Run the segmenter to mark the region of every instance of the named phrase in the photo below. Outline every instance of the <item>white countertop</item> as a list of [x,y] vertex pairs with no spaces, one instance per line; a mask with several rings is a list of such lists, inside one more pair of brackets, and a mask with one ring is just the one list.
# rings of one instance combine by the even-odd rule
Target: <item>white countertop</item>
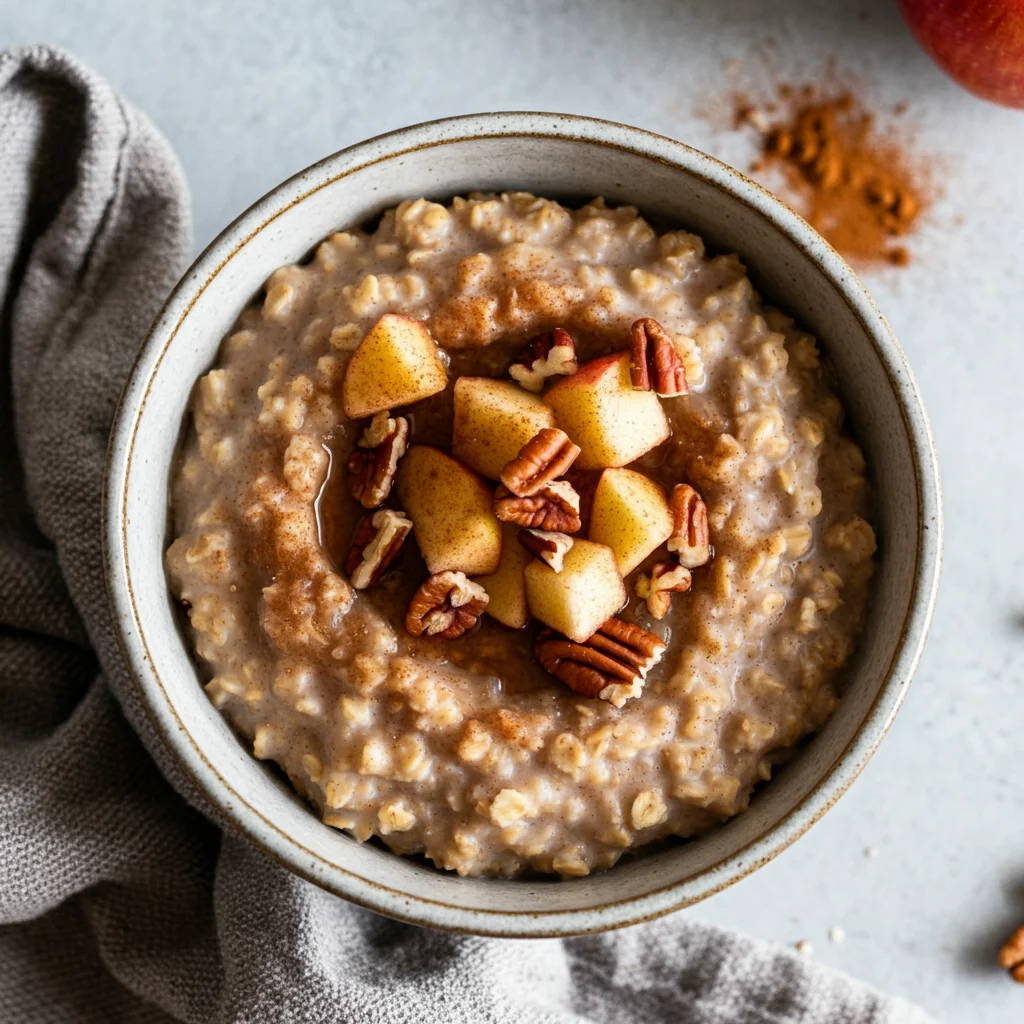
[[[904,708],[878,754],[852,789],[811,832],[764,869],[688,913],[783,943],[809,940],[815,957],[953,1020],[1005,1022],[1024,1020],[1024,992],[992,966],[998,946],[1024,918],[1024,280],[1024,114],[984,104],[955,87],[919,52],[890,0],[616,0],[451,2],[291,0],[288,5],[115,0],[98,5],[46,0],[0,0],[0,45],[48,41],[73,49],[151,116],[177,149],[192,185],[197,251],[254,199],[285,177],[333,150],[392,128],[450,114],[514,108],[584,113],[634,124],[681,139],[744,166],[750,155],[742,136],[714,131],[693,112],[701,100],[728,85],[726,67],[763,68],[766,51],[781,77],[796,82],[814,78],[830,57],[867,84],[862,94],[878,107],[906,99],[923,148],[940,158],[947,193],[914,247],[919,258],[906,270],[864,276],[909,353],[932,417],[944,474],[948,528],[944,579],[929,646]],[[846,933],[842,944],[828,941],[834,926]]]

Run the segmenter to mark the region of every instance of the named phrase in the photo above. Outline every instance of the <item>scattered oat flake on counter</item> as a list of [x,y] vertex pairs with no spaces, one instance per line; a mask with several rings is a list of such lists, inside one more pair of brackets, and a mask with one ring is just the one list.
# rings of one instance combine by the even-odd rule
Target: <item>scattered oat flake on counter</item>
[[844,929],[838,926],[834,926],[829,930],[828,937],[830,942],[834,944],[842,944],[845,940],[846,935]]
[[864,849],[864,856],[868,859],[874,859],[878,857],[880,852],[876,846],[870,845]]
[[772,100],[761,103],[739,93],[732,93],[733,127],[756,132],[759,156],[750,170],[810,222],[843,255],[861,268],[908,265],[913,258],[908,242],[919,225],[920,218],[936,197],[935,164],[913,151],[909,132],[899,119],[905,114],[905,105],[897,105],[886,128],[852,91],[811,85],[796,87],[782,84]]
[[793,944],[796,951],[803,956],[810,957],[813,955],[813,945],[807,940],[802,939]]

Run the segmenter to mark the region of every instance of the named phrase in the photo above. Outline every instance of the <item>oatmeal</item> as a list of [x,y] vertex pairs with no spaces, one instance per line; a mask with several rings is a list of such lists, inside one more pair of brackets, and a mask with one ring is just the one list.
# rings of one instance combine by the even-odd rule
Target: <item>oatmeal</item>
[[823,724],[837,703],[834,674],[847,660],[863,620],[875,548],[862,453],[842,428],[843,412],[813,338],[757,296],[737,256],[706,256],[701,239],[682,230],[658,234],[634,209],[594,201],[576,211],[523,193],[456,198],[449,207],[418,199],[386,212],[373,232],[341,231],[322,241],[309,262],[276,270],[195,388],[189,429],[172,480],[173,540],[166,559],[172,590],[186,610],[209,697],[260,758],[276,761],[327,824],[466,875],[513,875],[528,869],[576,877],[614,864],[627,850],[670,835],[692,836],[737,813],[797,741]]

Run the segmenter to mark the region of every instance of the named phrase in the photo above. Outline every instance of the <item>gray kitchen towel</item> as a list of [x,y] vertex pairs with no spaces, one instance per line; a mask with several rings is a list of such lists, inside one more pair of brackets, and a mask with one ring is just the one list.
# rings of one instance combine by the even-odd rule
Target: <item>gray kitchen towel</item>
[[0,56],[0,1022],[474,1022],[741,1022],[745,1024],[907,1024],[929,1020],[923,1012],[782,950],[699,923],[687,913],[609,935],[570,940],[504,941],[449,935],[403,925],[354,907],[295,877],[214,821],[151,730],[113,639],[102,576],[100,510],[106,440],[119,392],[141,340],[165,295],[184,269],[189,249],[189,198],[183,175],[167,143],[146,118],[119,99],[105,82],[59,50],[33,46]]

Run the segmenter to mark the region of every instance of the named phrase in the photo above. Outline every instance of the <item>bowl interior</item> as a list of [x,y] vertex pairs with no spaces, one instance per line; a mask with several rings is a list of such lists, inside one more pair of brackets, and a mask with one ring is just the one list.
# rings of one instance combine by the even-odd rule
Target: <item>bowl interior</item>
[[[899,703],[899,690],[914,661],[897,663],[905,630],[920,611],[921,549],[920,443],[907,419],[906,403],[917,395],[895,348],[880,355],[876,339],[885,326],[866,300],[852,302],[840,279],[860,290],[848,267],[835,257],[828,277],[820,262],[830,251],[808,233],[798,242],[769,218],[780,214],[774,201],[712,160],[639,131],[609,140],[611,132],[537,115],[550,128],[533,132],[488,130],[467,138],[465,125],[371,142],[323,162],[264,199],[221,237],[191,270],[155,327],[127,395],[119,434],[124,440],[125,475],[111,487],[124,518],[122,575],[127,586],[129,649],[146,701],[163,734],[214,801],[275,857],[321,884],[382,911],[436,925],[517,935],[578,931],[627,923],[700,898],[758,866],[794,838],[842,791],[869,755]],[[747,812],[697,841],[674,845],[589,878],[558,882],[462,879],[354,840],[325,826],[241,744],[205,696],[172,607],[163,573],[167,485],[177,433],[193,383],[213,363],[222,336],[275,267],[301,259],[329,231],[358,223],[405,198],[508,189],[637,203],[646,214],[698,233],[717,251],[738,251],[764,295],[814,332],[837,371],[853,430],[864,447],[875,486],[880,565],[864,641],[847,672],[845,694],[836,713],[793,762],[758,793]]]

